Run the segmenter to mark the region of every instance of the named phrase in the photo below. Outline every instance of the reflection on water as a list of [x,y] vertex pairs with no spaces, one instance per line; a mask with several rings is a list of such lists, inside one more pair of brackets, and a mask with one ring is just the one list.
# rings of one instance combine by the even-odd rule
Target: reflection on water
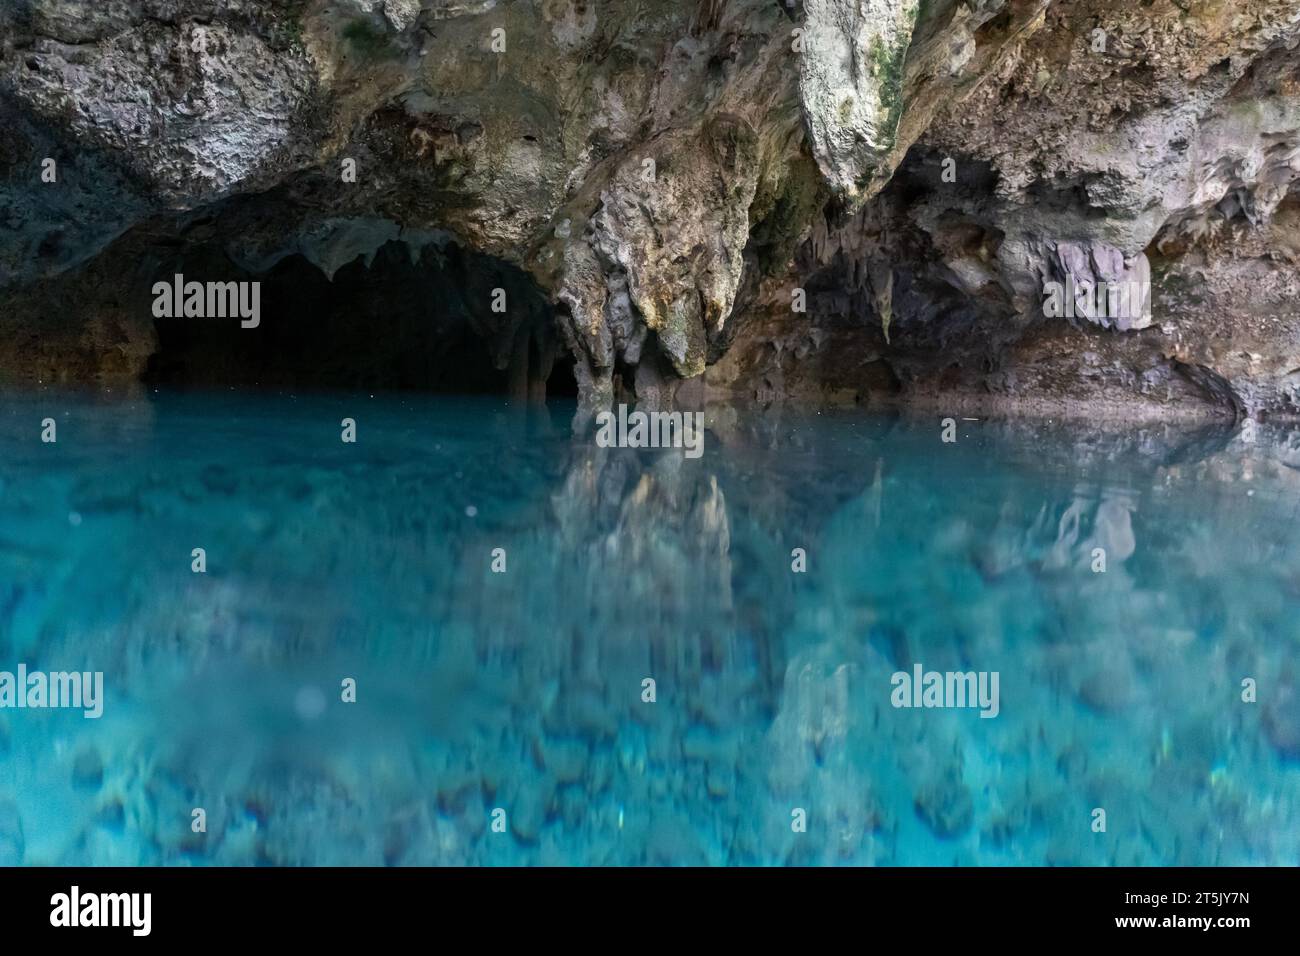
[[[1293,864],[1300,862],[1300,537],[1300,434],[1266,430],[1250,445],[1229,432],[963,423],[957,444],[941,444],[938,421],[713,411],[702,459],[574,441],[562,414],[420,398],[157,395],[109,400],[50,393],[0,396],[0,669],[103,670],[106,712],[98,722],[69,711],[0,709],[0,864],[462,864]],[[1000,673],[1000,713],[891,707],[891,674],[924,669]],[[357,419],[358,443],[340,442],[341,418]],[[57,444],[39,441],[44,417],[57,420]],[[191,572],[193,548],[206,549],[207,574]],[[1242,679],[1257,681],[1258,702],[1242,702]],[[340,701],[343,678],[356,680],[357,702]],[[792,573],[793,549],[805,549],[807,573]],[[207,833],[192,832],[193,809],[205,809]],[[505,810],[506,833],[492,832],[493,809]],[[1106,832],[1093,832],[1094,808],[1106,810]]]

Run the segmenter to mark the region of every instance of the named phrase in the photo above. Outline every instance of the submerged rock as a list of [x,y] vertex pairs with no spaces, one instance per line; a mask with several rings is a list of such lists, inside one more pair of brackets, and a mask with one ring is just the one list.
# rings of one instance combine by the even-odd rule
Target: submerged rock
[[17,805],[9,800],[0,797],[0,866],[17,866],[23,862],[25,851],[25,841],[22,822]]
[[1262,721],[1267,738],[1279,755],[1288,760],[1300,761],[1300,690],[1292,683],[1284,683],[1279,685],[1263,703],[1262,712]]
[[74,785],[81,789],[96,790],[102,785],[104,772],[103,761],[98,751],[92,748],[80,751],[73,762],[72,777]]
[[974,820],[974,804],[970,791],[961,781],[959,775],[948,774],[942,777],[934,779],[924,785],[916,792],[914,804],[918,816],[935,835],[944,839],[951,839],[969,830]]

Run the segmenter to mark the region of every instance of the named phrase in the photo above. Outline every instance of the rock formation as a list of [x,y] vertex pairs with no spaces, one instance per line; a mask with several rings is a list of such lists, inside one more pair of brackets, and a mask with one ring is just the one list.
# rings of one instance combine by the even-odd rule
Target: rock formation
[[[1291,0],[429,0],[3,0],[0,20],[0,382],[128,381],[166,364],[166,341],[149,309],[151,285],[185,269],[224,281],[300,275],[300,260],[331,278],[357,259],[379,270],[402,258],[380,247],[405,242],[413,268],[437,271],[513,392],[540,395],[562,352],[588,405],[627,395],[654,406],[674,403],[684,382],[711,397],[756,401],[903,402],[953,410],[1010,408],[1123,415],[1296,415],[1300,406],[1300,9]],[[1118,313],[1049,314],[1045,289],[1101,286],[1150,290]],[[367,320],[382,337],[383,301]],[[509,306],[494,310],[493,290],[505,288]],[[370,294],[385,296],[382,270]],[[408,315],[419,299],[391,307]]]

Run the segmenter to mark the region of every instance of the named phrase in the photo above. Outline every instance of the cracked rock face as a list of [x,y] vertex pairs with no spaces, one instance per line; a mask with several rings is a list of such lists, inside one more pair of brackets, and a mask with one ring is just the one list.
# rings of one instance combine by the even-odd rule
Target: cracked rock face
[[[817,225],[786,274],[763,280],[750,321],[709,377],[720,391],[769,398],[797,395],[818,401],[905,400],[952,410],[1035,408],[1057,414],[1295,414],[1297,300],[1286,293],[1300,276],[1292,240],[1298,181],[1296,95],[1300,13],[1291,2],[1150,4],[1139,10],[1115,3],[1007,3],[973,30],[974,54],[962,47],[953,68],[981,73],[977,87],[938,106],[889,181],[855,218],[826,230]],[[1099,316],[1048,309],[1047,286],[1150,286],[1150,298]],[[918,104],[918,58],[909,54],[903,127]],[[807,290],[808,315],[791,313],[792,287]]]
[[862,197],[881,161],[893,143],[902,108],[902,84],[904,63],[919,10],[919,0],[804,0],[805,19],[800,39],[799,84],[812,151],[823,174],[835,192],[853,201]]
[[[749,236],[747,214],[756,191],[758,166],[755,132],[742,119],[721,116],[699,135],[687,137],[668,135],[655,144],[661,157],[622,165],[612,178],[584,236],[566,248],[566,282],[560,294],[573,311],[572,334],[595,368],[612,369],[615,358],[638,364],[647,336],[651,334],[679,377],[687,378],[704,373],[708,339],[720,333],[730,314],[743,270],[743,252]],[[706,162],[682,162],[682,158],[704,156]]]
[[[117,380],[141,376],[160,343],[146,295],[157,274],[201,261],[216,280],[269,273],[298,256],[331,277],[353,262],[398,262],[384,245],[404,242],[415,265],[450,244],[526,275],[552,310],[551,327],[492,311],[490,287],[462,298],[491,362],[534,393],[562,342],[583,397],[593,406],[626,394],[650,405],[672,405],[687,382],[742,401],[909,402],[944,408],[1029,408],[1062,413],[1275,415],[1300,413],[1300,8],[1288,0],[812,0],[3,0],[0,12],[0,297],[0,381]],[[1099,311],[1049,308],[1051,288],[1133,287],[1137,299]]]
[[142,17],[128,29],[88,41],[70,42],[57,36],[37,38],[21,60],[11,63],[7,79],[27,111],[44,122],[64,122],[75,142],[119,156],[162,200],[187,205],[209,202],[261,173],[295,131],[295,122],[309,94],[312,77],[304,62],[279,55],[262,36],[224,23],[162,24]]

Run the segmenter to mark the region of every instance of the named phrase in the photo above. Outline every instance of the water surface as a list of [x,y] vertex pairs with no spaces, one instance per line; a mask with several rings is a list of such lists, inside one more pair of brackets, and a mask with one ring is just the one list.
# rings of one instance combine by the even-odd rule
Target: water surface
[[[106,701],[99,721],[68,710],[0,710],[0,864],[1300,864],[1300,433],[1265,428],[1249,443],[1233,430],[959,422],[957,442],[942,443],[939,420],[716,409],[699,460],[675,452],[601,448],[569,431],[570,407],[521,412],[498,402],[400,396],[153,393],[115,396],[52,392],[0,394],[0,669],[103,671]],[[1000,674],[999,712],[891,707],[891,674],[923,668]],[[357,443],[340,441],[342,418],[357,420]],[[57,443],[41,443],[44,418],[57,422]],[[193,809],[206,811],[206,833],[192,832]],[[1243,679],[1256,681],[1258,700],[1242,701]],[[356,681],[356,703],[341,700],[344,679]],[[193,572],[193,549],[205,549],[206,573]],[[806,553],[806,573],[791,571],[795,548]]]

